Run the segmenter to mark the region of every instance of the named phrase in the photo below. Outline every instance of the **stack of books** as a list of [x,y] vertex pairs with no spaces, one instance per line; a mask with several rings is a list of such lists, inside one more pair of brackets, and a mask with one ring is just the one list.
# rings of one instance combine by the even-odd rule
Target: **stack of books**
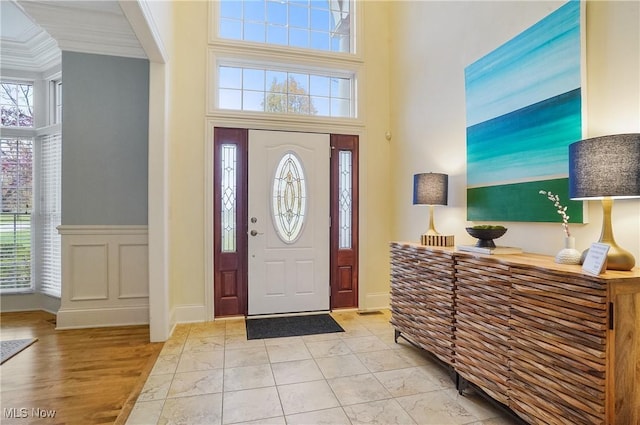
[[483,247],[478,247],[474,245],[461,245],[456,248],[460,251],[474,252],[478,253],[487,254],[493,254],[497,255],[506,254],[518,254],[523,252],[521,248],[516,247],[498,246],[493,248]]

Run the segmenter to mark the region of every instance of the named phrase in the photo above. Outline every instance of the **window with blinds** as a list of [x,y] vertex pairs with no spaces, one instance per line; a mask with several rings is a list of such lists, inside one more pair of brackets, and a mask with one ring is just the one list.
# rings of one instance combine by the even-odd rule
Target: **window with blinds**
[[52,296],[61,297],[61,238],[56,228],[61,224],[61,193],[60,189],[61,175],[61,133],[39,137],[39,175],[38,186],[39,200],[37,207],[38,259],[37,281],[41,292]]
[[33,282],[31,277],[32,265],[32,220],[33,190],[33,139],[3,138],[0,141],[0,165],[1,169],[0,182],[1,193],[0,206],[0,292],[25,292],[33,290]]
[[2,81],[0,89],[0,106],[2,118],[3,136],[0,140],[0,186],[1,190],[0,207],[0,293],[10,293],[39,292],[57,297],[61,296],[61,239],[56,229],[61,223],[61,143],[60,116],[61,82],[56,80],[50,82],[51,92],[49,121],[50,127],[34,129],[33,111],[34,95],[32,82]]

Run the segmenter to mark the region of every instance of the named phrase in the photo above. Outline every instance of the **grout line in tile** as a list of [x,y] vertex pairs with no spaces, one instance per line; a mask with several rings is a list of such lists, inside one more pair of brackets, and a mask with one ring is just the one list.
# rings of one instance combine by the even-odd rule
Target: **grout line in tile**
[[[341,326],[351,328],[356,328],[368,332],[369,335],[350,336],[344,335],[340,335],[338,339],[344,343],[347,339],[355,338],[374,337],[385,344],[389,348],[373,351],[380,351],[393,350],[393,347],[386,344],[382,335],[386,335],[386,333],[392,331],[392,328],[386,330],[381,324],[386,322],[378,319],[372,321],[367,321],[366,319],[353,315],[345,319],[346,315],[342,314],[340,320],[336,319]],[[238,349],[253,348],[249,346],[245,347],[235,347],[231,348],[227,347],[227,338],[231,335],[246,339],[246,334],[238,333],[238,325],[234,324],[234,332],[228,334],[229,321],[225,325],[224,333],[214,336],[222,336],[224,341],[223,348],[222,372],[221,381],[222,388],[221,395],[221,403],[220,420],[224,425],[224,395],[233,392],[225,390],[225,372],[228,368],[227,359],[226,355],[231,351]],[[315,367],[320,371],[322,378],[314,381],[324,381],[337,401],[341,410],[349,422],[352,422],[345,410],[345,406],[339,399],[333,388],[329,383],[329,379],[318,363],[319,359],[337,357],[339,356],[332,356],[316,357],[311,354],[311,359]],[[271,356],[269,352],[267,344],[263,341],[262,345],[256,345],[265,349],[267,355],[267,359],[276,392],[282,413],[282,417],[287,424],[287,416],[293,416],[284,414],[284,408],[280,394],[279,387],[287,384],[278,385],[276,379]],[[365,365],[366,372],[361,373],[353,376],[368,374],[371,375],[390,396],[376,401],[389,400],[394,400],[397,402],[398,397],[393,396],[389,390],[371,370]],[[178,362],[180,362],[185,352],[186,343],[194,327],[190,326],[185,336],[180,338],[182,342],[178,355]],[[351,355],[360,362],[364,364],[360,356],[369,352],[355,352],[347,345],[350,353],[342,355]],[[311,353],[308,344],[318,342],[314,340],[307,340],[300,338],[306,351]],[[159,422],[168,397],[168,393],[162,400],[162,404],[158,421]],[[177,369],[172,373],[169,389],[173,384],[177,373]],[[327,409],[318,409],[300,413],[311,413]],[[410,417],[413,418],[400,404],[401,409]],[[390,369],[391,370],[399,370],[409,368],[415,366],[407,366],[406,368]],[[434,392],[438,391],[441,392],[445,389],[433,389]],[[330,379],[340,378],[344,378],[344,376],[338,376]],[[278,344],[274,340],[271,345]],[[292,342],[293,340],[282,341],[285,342]],[[366,326],[368,322],[370,327]],[[322,339],[319,341],[328,341]],[[266,420],[270,418],[262,418]]]

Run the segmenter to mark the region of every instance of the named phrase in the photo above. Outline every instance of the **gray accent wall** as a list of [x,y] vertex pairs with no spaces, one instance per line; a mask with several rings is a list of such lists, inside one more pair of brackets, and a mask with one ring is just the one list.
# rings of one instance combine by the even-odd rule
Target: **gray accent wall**
[[147,225],[148,159],[149,60],[62,51],[63,109],[62,134],[62,225]]

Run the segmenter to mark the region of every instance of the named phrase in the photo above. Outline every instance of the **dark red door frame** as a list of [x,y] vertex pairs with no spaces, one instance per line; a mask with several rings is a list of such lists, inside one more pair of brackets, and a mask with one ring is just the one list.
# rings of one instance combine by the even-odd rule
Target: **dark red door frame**
[[[331,180],[331,230],[330,243],[331,309],[358,307],[358,201],[359,197],[358,186],[358,136],[352,135],[339,135],[331,134],[331,147],[332,151],[330,176]],[[339,182],[340,178],[339,161],[340,151],[351,152],[351,244],[350,248],[339,248],[339,231],[340,203]]]
[[[248,187],[248,130],[244,129],[224,128],[214,128],[214,135],[214,227],[214,313],[216,317],[240,315],[246,315],[248,299],[247,256],[247,239],[248,219],[247,215]],[[237,149],[236,200],[236,252],[222,252],[221,241],[221,194],[222,174],[221,147],[226,144],[235,145]]]
[[[215,317],[246,315],[248,306],[248,163],[248,130],[235,128],[214,128],[214,221],[214,311]],[[358,136],[348,135],[330,135],[332,153],[331,160],[330,195],[332,222],[330,237],[330,261],[331,309],[353,307],[358,307]],[[223,252],[221,245],[221,191],[222,173],[220,156],[222,145],[231,144],[237,146],[236,217],[236,252]],[[339,203],[339,152],[344,150],[352,152],[352,247],[348,249],[339,249],[339,230],[338,225]]]

